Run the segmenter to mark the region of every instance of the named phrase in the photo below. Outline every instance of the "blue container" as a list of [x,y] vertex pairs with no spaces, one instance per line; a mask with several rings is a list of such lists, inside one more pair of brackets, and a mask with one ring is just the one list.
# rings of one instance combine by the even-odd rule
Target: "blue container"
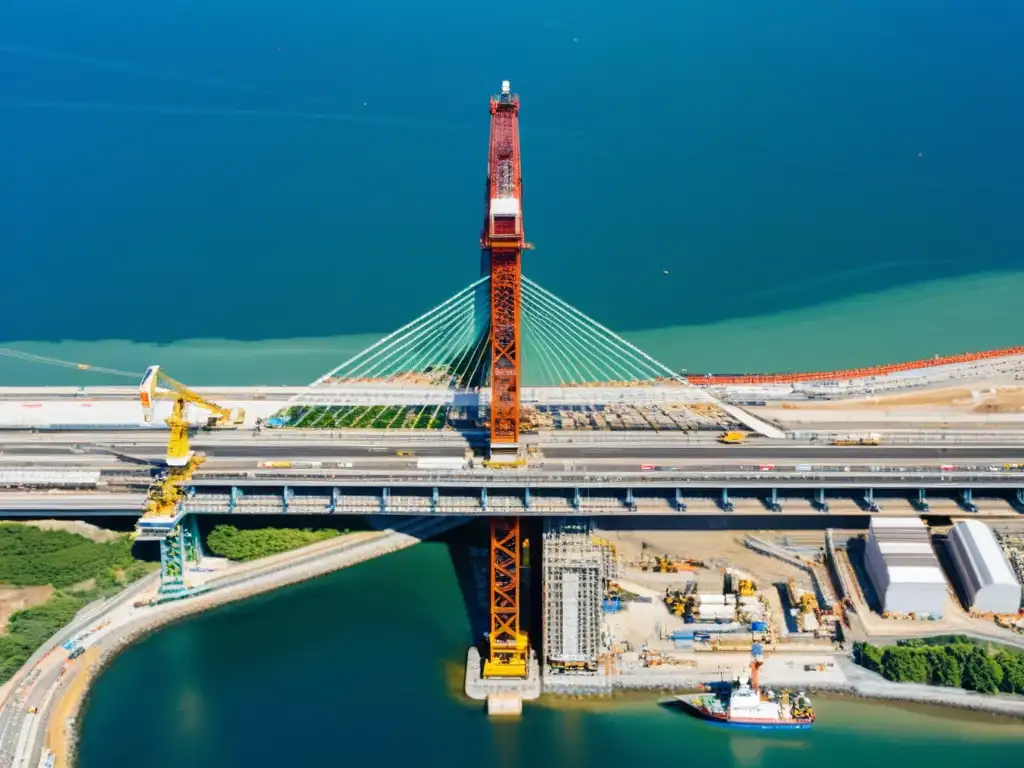
[[763,632],[767,631],[768,627],[766,622],[762,621],[755,621],[751,623],[751,632]]
[[688,613],[683,616],[683,620],[685,624],[691,624],[695,623],[695,618],[692,613]]
[[679,640],[688,639],[692,640],[694,636],[694,632],[691,630],[675,630],[670,633],[670,639],[675,640]]
[[616,598],[617,599],[605,599],[603,602],[603,611],[606,613],[617,613],[621,608],[620,600]]
[[760,643],[753,643],[752,646],[752,655],[756,657],[763,656],[763,645]]

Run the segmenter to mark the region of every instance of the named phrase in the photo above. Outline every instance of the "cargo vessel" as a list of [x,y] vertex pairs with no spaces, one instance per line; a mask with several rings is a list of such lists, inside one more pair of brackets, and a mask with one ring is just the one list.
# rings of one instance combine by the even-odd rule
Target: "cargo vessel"
[[759,650],[755,648],[750,667],[750,675],[741,675],[730,685],[708,686],[708,691],[703,693],[677,696],[676,700],[687,713],[711,723],[733,728],[768,730],[809,730],[814,722],[815,716],[810,700],[802,693],[794,695],[787,691],[782,691],[776,696],[773,692],[758,685],[758,670],[762,663]]

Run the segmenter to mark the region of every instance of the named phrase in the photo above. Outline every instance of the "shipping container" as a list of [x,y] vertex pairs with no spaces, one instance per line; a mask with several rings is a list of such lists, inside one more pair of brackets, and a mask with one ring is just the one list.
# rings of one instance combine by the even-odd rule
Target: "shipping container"
[[763,632],[767,631],[767,623],[762,621],[755,621],[751,623],[751,632]]
[[700,593],[697,598],[701,604],[731,605],[735,603],[735,595],[731,594],[724,595],[719,593]]

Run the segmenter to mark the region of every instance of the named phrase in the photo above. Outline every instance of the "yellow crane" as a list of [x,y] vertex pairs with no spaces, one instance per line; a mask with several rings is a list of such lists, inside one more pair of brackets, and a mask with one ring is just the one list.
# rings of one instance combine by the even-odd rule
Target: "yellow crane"
[[139,386],[139,395],[146,423],[152,423],[154,405],[157,400],[174,400],[172,414],[165,420],[171,431],[168,444],[167,463],[169,467],[187,467],[195,456],[189,445],[189,423],[187,417],[187,408],[190,403],[210,412],[205,427],[212,428],[236,428],[245,422],[245,413],[243,409],[228,409],[209,401],[164,373],[158,365],[148,367]]

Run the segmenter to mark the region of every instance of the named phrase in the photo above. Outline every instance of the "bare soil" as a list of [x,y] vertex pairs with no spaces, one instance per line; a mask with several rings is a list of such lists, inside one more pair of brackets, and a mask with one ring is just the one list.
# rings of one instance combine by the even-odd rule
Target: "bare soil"
[[22,587],[0,586],[0,634],[7,634],[7,623],[10,616],[15,612],[45,603],[55,591],[51,585],[42,586]]
[[122,534],[112,531],[81,521],[57,520],[37,520],[24,522],[24,524],[34,526],[45,531],[61,530],[80,535],[95,542],[101,543],[118,539]]
[[803,403],[783,403],[779,407],[786,410],[882,410],[893,408],[940,407],[975,413],[1013,413],[1024,412],[1024,386],[996,386],[987,388],[970,389],[962,387],[936,389],[852,400],[843,400]]

